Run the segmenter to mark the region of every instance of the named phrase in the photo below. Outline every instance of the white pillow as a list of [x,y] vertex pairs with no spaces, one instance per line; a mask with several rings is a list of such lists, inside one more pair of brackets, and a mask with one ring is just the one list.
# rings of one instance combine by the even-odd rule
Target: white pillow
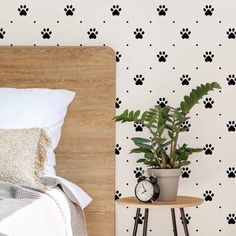
[[38,88],[26,89],[4,88],[0,88],[0,129],[9,129],[40,128],[44,128],[47,132],[50,138],[52,143],[52,147],[48,152],[48,159],[46,164],[44,170],[45,175],[55,175],[54,167],[56,163],[54,151],[58,144],[60,139],[61,133],[61,129],[67,112],[67,108],[75,96],[75,92],[67,90],[61,89],[46,89]]

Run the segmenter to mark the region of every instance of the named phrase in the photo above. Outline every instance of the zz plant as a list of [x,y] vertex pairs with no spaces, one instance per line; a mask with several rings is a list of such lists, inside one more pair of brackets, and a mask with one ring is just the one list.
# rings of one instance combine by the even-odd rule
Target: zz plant
[[179,168],[182,166],[190,164],[189,157],[193,152],[201,152],[202,148],[191,148],[186,144],[178,145],[178,140],[180,133],[185,131],[187,129],[180,125],[190,118],[188,115],[192,108],[198,103],[200,99],[210,91],[221,88],[219,84],[215,82],[204,84],[202,84],[191,91],[189,95],[184,97],[180,103],[179,107],[175,108],[170,106],[163,107],[156,105],[141,114],[140,110],[135,111],[126,109],[123,113],[115,117],[114,118],[116,122],[141,122],[146,129],[150,131],[151,135],[150,140],[142,137],[135,137],[131,139],[137,147],[132,149],[130,153],[144,153],[143,157],[136,161],[155,168],[169,169],[167,168]]

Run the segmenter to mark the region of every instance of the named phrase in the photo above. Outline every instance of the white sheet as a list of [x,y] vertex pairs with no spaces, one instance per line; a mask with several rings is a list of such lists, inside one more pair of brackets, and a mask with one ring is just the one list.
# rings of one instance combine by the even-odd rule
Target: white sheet
[[[54,188],[49,191],[50,195],[44,194],[39,199],[29,200],[24,200],[23,198],[18,210],[14,212],[5,212],[6,217],[0,221],[0,235],[17,236],[21,235],[24,236],[72,236],[71,220],[70,209],[66,198],[61,190]],[[4,205],[7,204],[19,204],[19,198],[18,203],[13,199],[5,199]]]
[[49,176],[58,180],[63,190],[69,199],[73,202],[77,204],[83,209],[89,205],[91,203],[92,199],[84,190],[75,184],[71,182],[70,181],[58,176]]

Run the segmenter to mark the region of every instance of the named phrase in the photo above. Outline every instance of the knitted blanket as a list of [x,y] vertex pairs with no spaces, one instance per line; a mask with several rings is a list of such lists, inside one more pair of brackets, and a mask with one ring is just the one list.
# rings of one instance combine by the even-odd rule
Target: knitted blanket
[[62,192],[63,186],[53,178],[48,177],[44,179],[48,187],[48,190],[32,189],[23,187],[3,181],[0,181],[0,236],[43,236],[87,236],[84,212],[79,205],[72,202],[69,195]]

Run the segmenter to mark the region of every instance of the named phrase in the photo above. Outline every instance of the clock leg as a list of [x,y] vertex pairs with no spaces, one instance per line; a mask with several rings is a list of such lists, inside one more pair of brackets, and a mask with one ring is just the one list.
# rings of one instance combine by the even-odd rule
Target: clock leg
[[136,236],[137,234],[138,224],[140,212],[140,208],[137,208],[135,221],[133,231],[133,236]]
[[172,221],[173,227],[174,236],[178,236],[177,231],[176,218],[175,213],[175,209],[173,208],[171,208]]
[[182,216],[183,225],[185,236],[189,236],[188,227],[187,226],[187,222],[185,216],[184,209],[182,208],[180,208],[181,218]]
[[145,214],[144,218],[145,216],[144,220],[143,231],[143,236],[147,236],[147,231],[148,221],[149,209],[147,208],[145,208]]

